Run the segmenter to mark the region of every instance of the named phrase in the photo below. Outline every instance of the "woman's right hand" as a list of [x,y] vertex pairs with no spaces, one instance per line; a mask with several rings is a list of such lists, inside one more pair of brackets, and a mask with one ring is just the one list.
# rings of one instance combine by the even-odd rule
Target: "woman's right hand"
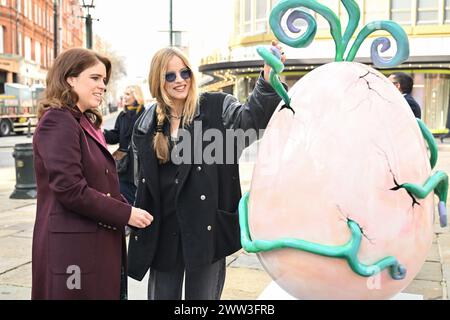
[[128,222],[129,225],[135,227],[140,228],[144,228],[148,226],[152,223],[153,219],[152,215],[146,211],[135,207],[132,207],[130,218]]

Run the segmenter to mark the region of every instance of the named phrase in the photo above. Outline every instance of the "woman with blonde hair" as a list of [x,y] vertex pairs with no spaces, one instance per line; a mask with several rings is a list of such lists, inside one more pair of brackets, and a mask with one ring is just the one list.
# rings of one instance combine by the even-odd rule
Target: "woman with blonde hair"
[[217,140],[227,137],[227,131],[245,130],[258,130],[266,127],[273,112],[281,100],[268,81],[270,66],[265,66],[247,103],[243,104],[231,95],[222,93],[198,93],[195,75],[187,57],[178,49],[170,47],[159,50],[152,59],[149,76],[150,92],[157,102],[143,113],[135,125],[132,142],[135,159],[137,189],[136,206],[149,211],[154,217],[152,228],[132,231],[129,244],[129,276],[140,281],[150,268],[148,287],[148,299],[181,299],[184,277],[185,290],[184,295],[185,299],[215,300],[220,299],[225,278],[225,257],[241,249],[237,209],[241,194],[238,161],[240,149],[234,138],[226,143],[218,143],[213,153],[205,138],[210,132],[220,136]]
[[39,109],[39,121],[33,139],[34,164],[37,186],[37,208],[33,236],[32,259],[32,299],[119,299],[121,292],[121,273],[126,272],[126,252],[124,231],[127,224],[137,228],[143,228],[151,224],[152,218],[148,212],[131,206],[120,194],[118,181],[114,161],[109,152],[100,129],[102,119],[98,109],[102,101],[111,70],[111,64],[108,59],[90,50],[75,48],[61,53],[56,59],[47,76],[46,96]]
[[134,183],[133,168],[133,157],[130,145],[133,127],[138,118],[144,110],[144,98],[141,88],[137,85],[130,85],[125,88],[123,99],[123,109],[119,114],[115,123],[114,129],[110,130],[104,130],[104,134],[107,144],[119,144],[118,148],[113,154],[117,164],[117,169],[119,177],[120,187],[121,192],[130,204],[134,204],[136,188]]

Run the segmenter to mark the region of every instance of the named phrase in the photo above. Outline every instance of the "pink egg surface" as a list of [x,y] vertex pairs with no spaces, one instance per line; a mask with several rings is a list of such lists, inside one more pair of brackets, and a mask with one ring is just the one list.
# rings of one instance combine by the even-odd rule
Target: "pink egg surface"
[[420,203],[413,206],[413,199],[404,188],[396,191],[390,190],[399,184],[408,183],[423,184],[432,173],[426,144],[412,111],[402,95],[384,75],[368,66],[352,62],[337,62],[324,65],[309,73],[296,83],[289,92],[294,113],[288,109],[281,110],[281,104],[275,112],[262,139],[251,185],[248,218],[252,240],[275,240],[281,238],[293,238],[330,246],[342,246],[352,237],[346,219],[354,221],[361,227],[364,234],[358,256],[359,262],[370,265],[388,256],[393,256],[408,270],[404,280],[393,280],[387,268],[370,278],[354,273],[345,259],[327,257],[295,249],[279,249],[258,254],[261,263],[277,284],[290,294],[300,299],[387,299],[402,291],[414,278],[421,269],[432,243],[434,208],[433,192],[424,199],[415,199]]

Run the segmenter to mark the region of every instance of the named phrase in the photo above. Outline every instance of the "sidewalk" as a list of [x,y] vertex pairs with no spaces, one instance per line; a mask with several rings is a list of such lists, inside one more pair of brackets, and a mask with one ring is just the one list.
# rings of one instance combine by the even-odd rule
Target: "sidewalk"
[[[5,168],[0,170],[0,300],[9,299],[15,299],[26,300],[30,298],[31,288],[31,253],[32,235],[36,206],[36,200],[10,200],[9,196],[13,192],[15,183],[15,168]],[[450,236],[449,227],[443,229],[436,223],[435,230],[435,237],[432,248],[422,269],[413,282],[402,292],[423,295],[424,299],[449,299],[450,261]],[[227,258],[227,275],[222,300],[246,299],[250,300],[257,299],[272,280],[261,266],[255,254],[249,254],[241,251]],[[437,170],[443,170],[450,174],[450,143],[440,144],[440,152]],[[146,281],[138,282],[130,279],[129,288],[130,299],[146,299]],[[240,168],[243,193],[249,189],[253,164],[243,163]]]

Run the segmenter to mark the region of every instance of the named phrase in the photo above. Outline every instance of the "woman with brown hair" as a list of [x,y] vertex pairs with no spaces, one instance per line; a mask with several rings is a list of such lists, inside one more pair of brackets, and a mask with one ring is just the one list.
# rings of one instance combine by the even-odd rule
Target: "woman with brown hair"
[[[198,94],[195,75],[186,56],[177,48],[165,48],[158,51],[152,59],[149,77],[150,92],[157,102],[143,113],[135,125],[132,142],[136,165],[137,191],[135,205],[148,211],[155,217],[151,228],[132,231],[129,246],[129,276],[140,281],[150,268],[148,288],[148,299],[181,299],[184,278],[184,299],[203,300],[220,300],[225,278],[225,257],[241,249],[237,209],[241,194],[238,161],[242,146],[248,145],[249,141],[235,141],[235,131],[255,132],[266,127],[273,112],[281,100],[268,81],[270,66],[265,66],[247,103],[243,104],[231,95],[222,93],[208,93]],[[214,139],[215,149],[207,144]],[[229,130],[232,134],[231,140],[227,140]]]
[[32,261],[32,299],[119,299],[121,292],[120,283],[121,275],[126,269],[126,255],[124,231],[126,224],[140,229],[149,226],[153,218],[148,212],[131,206],[120,194],[118,180],[114,160],[106,147],[106,143],[100,129],[102,118],[97,109],[101,104],[111,70],[111,64],[108,59],[92,51],[84,49],[70,49],[59,55],[47,75],[46,99],[40,104],[39,121],[33,140],[34,161],[37,184],[37,210],[33,236]]

